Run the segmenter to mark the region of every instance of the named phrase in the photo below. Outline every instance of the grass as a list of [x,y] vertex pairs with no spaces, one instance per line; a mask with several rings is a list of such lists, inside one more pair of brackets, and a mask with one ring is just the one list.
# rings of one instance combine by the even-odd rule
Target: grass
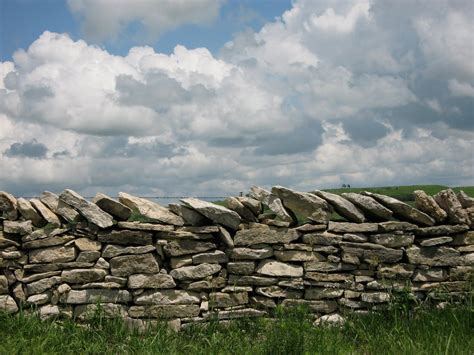
[[0,353],[5,354],[45,354],[96,353],[114,354],[121,353],[148,354],[347,354],[472,354],[474,347],[474,312],[471,306],[458,306],[441,310],[428,310],[422,309],[415,312],[407,312],[397,307],[383,313],[355,314],[347,315],[348,320],[343,327],[314,327],[306,309],[302,308],[288,309],[277,309],[274,315],[275,320],[255,319],[246,319],[235,321],[226,326],[211,322],[207,327],[194,326],[177,334],[163,326],[152,327],[143,333],[127,330],[119,320],[107,320],[97,317],[87,327],[76,324],[71,321],[55,322],[42,322],[38,318],[21,314],[14,316],[0,314]]

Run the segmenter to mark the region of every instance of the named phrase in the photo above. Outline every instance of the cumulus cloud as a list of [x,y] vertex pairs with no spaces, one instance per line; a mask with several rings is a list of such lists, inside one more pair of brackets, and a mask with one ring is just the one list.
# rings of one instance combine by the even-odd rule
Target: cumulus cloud
[[[8,153],[0,156],[0,164],[10,168],[0,170],[1,188],[24,194],[72,187],[89,196],[99,190],[112,194],[122,190],[140,194],[195,195],[223,195],[245,191],[252,184],[282,184],[305,190],[349,183],[354,186],[368,185],[429,183],[472,184],[474,125],[472,118],[473,79],[463,58],[471,43],[465,34],[473,22],[462,11],[469,3],[440,1],[428,8],[421,2],[406,1],[400,8],[387,1],[323,1],[299,0],[279,18],[256,31],[248,30],[238,34],[215,55],[205,48],[189,49],[177,44],[172,54],[159,53],[150,47],[134,47],[122,57],[82,40],[74,40],[64,34],[45,32],[26,50],[15,52],[12,62],[0,63],[0,152],[21,151],[22,144],[44,144],[45,150],[40,159],[25,159],[25,155]],[[457,38],[449,43],[444,32],[429,32],[439,25]]]
[[135,22],[142,26],[150,38],[156,38],[165,32],[186,24],[208,24],[217,16],[224,0],[157,0],[153,1],[147,0],[68,0],[68,5],[71,11],[81,19],[84,33],[87,38],[99,41],[115,38]]

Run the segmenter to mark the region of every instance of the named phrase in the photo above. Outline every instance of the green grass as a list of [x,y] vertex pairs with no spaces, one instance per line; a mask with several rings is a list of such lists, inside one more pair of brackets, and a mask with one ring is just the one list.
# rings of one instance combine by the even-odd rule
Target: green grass
[[38,318],[21,314],[14,316],[0,314],[0,354],[70,354],[74,353],[103,354],[131,353],[138,354],[325,354],[472,354],[474,347],[474,313],[472,307],[466,306],[441,310],[419,310],[415,312],[406,312],[399,309],[393,309],[384,313],[357,314],[347,315],[348,320],[343,327],[313,327],[307,311],[301,308],[290,310],[277,310],[274,321],[262,319],[243,320],[235,321],[227,326],[211,323],[206,327],[195,326],[176,334],[162,326],[151,328],[143,333],[127,330],[119,320],[105,320],[98,317],[87,326],[75,324],[71,321],[55,322],[41,322]]

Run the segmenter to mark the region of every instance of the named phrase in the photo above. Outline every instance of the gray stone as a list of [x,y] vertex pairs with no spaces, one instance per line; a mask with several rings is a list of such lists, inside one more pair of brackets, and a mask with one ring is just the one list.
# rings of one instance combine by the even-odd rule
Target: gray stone
[[78,262],[87,262],[87,263],[96,261],[100,258],[101,254],[99,251],[83,251],[85,252],[80,252],[76,260]]
[[305,272],[304,278],[307,279],[319,282],[350,282],[354,281],[354,276],[350,274],[340,274],[321,272]]
[[39,316],[41,320],[48,320],[53,319],[60,316],[61,314],[59,307],[56,305],[43,305],[39,310]]
[[50,301],[50,295],[46,293],[44,294],[38,294],[30,296],[26,299],[26,303],[32,305],[41,305],[46,303]]
[[432,268],[428,269],[416,269],[413,276],[412,280],[416,282],[423,282],[440,281],[444,281],[447,277],[447,275],[446,270],[439,268]]
[[49,247],[53,246],[62,245],[75,239],[74,238],[73,236],[65,235],[59,235],[57,236],[47,237],[42,239],[32,240],[33,241],[24,242],[22,246],[24,250],[25,249],[33,249]]
[[176,284],[172,276],[165,274],[156,274],[152,275],[140,274],[129,275],[128,282],[128,288],[133,289],[140,289],[151,288],[162,289],[175,288]]
[[99,233],[98,238],[99,242],[127,245],[143,245],[152,244],[152,234],[148,232],[136,230],[112,230],[114,231],[103,232]]
[[176,241],[172,241],[167,243],[163,248],[165,252],[168,256],[180,256],[190,254],[194,254],[208,251],[217,248],[216,244],[209,242],[205,242],[189,240],[178,240]]
[[248,302],[248,293],[246,292],[226,293],[218,292],[214,292],[209,294],[209,303],[211,307],[224,308],[229,307],[233,307],[249,303]]
[[468,231],[469,227],[466,225],[438,225],[438,226],[419,228],[416,232],[417,236],[427,237],[438,236],[443,236],[462,233]]
[[241,196],[236,198],[255,215],[258,216],[262,211],[262,203],[256,199],[249,197],[245,197]]
[[327,258],[316,252],[310,251],[288,250],[283,251],[274,251],[274,254],[277,260],[285,262],[286,261],[314,261],[312,260],[322,261]]
[[336,313],[337,314],[324,315],[318,318],[313,324],[315,326],[341,326],[346,322],[345,318],[340,315]]
[[229,258],[233,260],[255,260],[264,259],[273,256],[274,253],[272,248],[269,245],[264,247],[254,248],[236,248],[228,250]]
[[124,305],[111,303],[104,303],[100,305],[94,304],[89,304],[79,305],[74,308],[74,316],[81,321],[93,319],[96,315],[100,312],[101,317],[110,318],[125,318],[128,316],[127,309]]
[[304,268],[305,272],[311,271],[324,272],[335,272],[339,271],[352,270],[356,268],[352,265],[350,265],[338,262],[328,262],[310,261],[304,263]]
[[373,233],[378,231],[378,223],[360,223],[338,222],[334,222],[330,221],[328,227],[328,232],[343,233]]
[[187,198],[181,200],[184,204],[200,213],[217,224],[221,224],[232,229],[236,230],[240,223],[241,219],[238,213],[222,206],[211,203],[194,198]]
[[38,281],[32,282],[26,285],[27,293],[29,295],[35,294],[42,293],[61,283],[61,277],[59,276],[53,276],[53,277],[42,279]]
[[118,227],[123,229],[136,230],[154,232],[163,232],[172,231],[174,230],[174,226],[170,225],[165,225],[149,223],[137,222],[139,221],[131,222],[125,221],[121,221],[117,223]]
[[108,270],[110,268],[110,264],[104,259],[101,256],[97,261],[93,267],[96,268]]
[[66,270],[62,271],[61,278],[63,282],[76,284],[81,283],[86,283],[98,281],[102,281],[107,274],[106,270],[100,269],[74,269],[72,270]]
[[79,238],[74,240],[74,243],[77,248],[81,251],[100,251],[102,245],[100,242],[86,238]]
[[427,194],[422,190],[414,190],[413,194],[415,198],[415,206],[416,208],[434,218],[437,223],[444,221],[447,217],[447,213],[436,203],[435,199]]
[[160,240],[176,240],[180,239],[199,240],[207,240],[214,239],[214,235],[207,233],[196,233],[185,231],[179,230],[174,231],[164,232],[159,232],[154,235]]
[[247,261],[243,262],[231,262],[227,263],[226,267],[228,272],[232,274],[243,275],[250,275],[254,272],[255,268],[255,262]]
[[86,304],[109,303],[127,303],[132,301],[132,297],[130,293],[126,290],[118,290],[96,289],[87,289],[83,290],[71,290],[60,297],[60,302],[68,304]]
[[309,308],[312,312],[319,313],[324,313],[326,314],[334,312],[338,307],[337,302],[330,300],[307,300],[289,299],[285,299],[281,304],[282,306],[287,307],[305,306]]
[[12,246],[16,247],[20,247],[20,244],[17,242],[13,240],[4,237],[3,231],[0,231],[0,248],[7,248]]
[[15,197],[12,195],[6,192],[2,191],[0,191],[0,208],[1,216],[8,220],[16,220],[18,217],[17,205],[17,201]]
[[149,305],[153,304],[162,305],[190,304],[196,304],[200,303],[200,299],[199,294],[191,292],[180,290],[166,290],[154,291],[150,290],[144,292],[138,296],[134,298],[134,303],[138,305]]
[[327,223],[326,218],[327,212],[330,208],[327,202],[314,194],[292,190],[281,186],[274,186],[271,193],[280,199],[284,207],[301,216],[304,218],[314,218],[319,219],[321,212],[324,212],[323,223]]
[[8,282],[7,278],[3,275],[0,275],[0,294],[8,294]]
[[356,256],[362,259],[366,262],[370,264],[389,263],[395,263],[401,260],[403,256],[403,250],[393,249],[385,247],[381,245],[369,243],[360,243],[342,242],[341,245],[343,252]]
[[227,280],[220,276],[216,276],[218,277],[209,278],[209,277],[204,280],[201,280],[188,283],[182,284],[183,288],[188,289],[186,290],[202,291],[206,291],[220,289],[226,286],[227,282]]
[[268,206],[271,193],[271,192],[260,187],[256,186],[252,186],[249,193],[249,197],[254,199],[262,203],[263,204]]
[[169,273],[174,279],[181,280],[194,280],[201,279],[214,274],[220,271],[222,267],[217,264],[207,264],[203,263],[205,264],[201,264],[194,266],[187,266],[175,269],[174,269]]
[[413,243],[415,238],[413,234],[399,234],[386,233],[382,234],[376,234],[370,236],[370,242],[392,248],[398,248],[402,247],[409,246]]
[[295,229],[283,229],[275,228],[260,224],[257,228],[245,229],[237,231],[233,241],[236,246],[248,246],[258,244],[264,244],[287,243],[294,241],[300,237]]
[[370,293],[362,293],[361,295],[361,299],[363,302],[372,303],[384,303],[389,301],[390,299],[390,294],[385,292],[372,292]]
[[199,305],[162,305],[140,306],[134,306],[130,307],[129,312],[129,316],[134,318],[147,317],[151,317],[163,319],[169,319],[183,317],[195,317],[199,315],[200,311]]
[[46,222],[50,225],[60,227],[61,223],[57,215],[52,212],[47,206],[42,203],[39,199],[34,198],[29,200],[31,201],[30,202],[33,207],[37,210]]
[[[393,232],[398,231],[411,232],[415,232],[419,230],[418,226],[414,224],[406,222],[392,221],[386,221],[388,222],[383,222],[379,223],[379,231],[382,232]],[[429,228],[431,227],[426,227]]]
[[434,196],[435,200],[442,209],[447,212],[449,222],[453,224],[471,224],[467,213],[462,207],[461,203],[452,189],[447,189],[439,192]]
[[[232,310],[220,311],[215,314],[218,320],[231,319],[243,318],[260,317],[265,316],[267,313],[264,311],[258,310],[251,308],[244,308],[242,309]],[[209,313],[209,317],[214,317],[214,313]]]
[[461,190],[457,193],[457,197],[463,209],[464,208],[465,209],[474,207],[474,198],[469,196],[462,190]]
[[52,247],[44,249],[36,249],[29,252],[29,263],[59,263],[71,261],[76,258],[76,251],[74,247],[58,246],[60,247]]
[[420,248],[416,246],[412,246],[406,250],[406,252],[408,259],[411,264],[421,264],[431,266],[454,266],[462,264],[459,251],[450,247],[443,246],[439,247],[426,247]]
[[295,299],[302,298],[302,292],[289,289],[285,289],[281,287],[277,286],[269,286],[265,287],[257,287],[255,291],[257,293],[256,294],[271,298],[288,298]]
[[434,219],[425,213],[403,202],[391,197],[379,194],[369,192],[365,191],[363,194],[374,198],[385,206],[393,211],[394,215],[399,217],[402,219],[406,219],[411,222],[421,225],[430,226],[434,225],[435,221]]
[[112,216],[102,210],[96,205],[88,201],[78,194],[72,190],[66,189],[59,197],[61,201],[73,207],[90,222],[96,225],[101,228],[105,228],[109,227],[113,225],[113,220]]
[[379,278],[394,279],[405,279],[410,278],[413,274],[415,269],[415,265],[405,264],[398,264],[394,265],[380,265],[378,269],[377,274]]
[[171,268],[178,268],[184,266],[192,265],[192,256],[190,255],[186,255],[188,256],[176,257],[171,257],[169,260]]
[[331,193],[317,190],[312,192],[312,193],[324,199],[329,202],[340,215],[350,221],[356,222],[357,223],[361,223],[365,221],[365,217],[363,213],[353,204],[349,201],[342,197],[336,194]]
[[119,192],[119,201],[123,204],[128,207],[132,210],[137,212],[151,221],[155,221],[155,222],[179,226],[185,225],[183,218],[173,213],[166,208],[162,206],[155,202],[150,201],[146,199],[138,197],[123,192]]
[[272,194],[273,195],[270,195],[268,206],[276,215],[279,218],[283,221],[287,222],[291,224],[295,222],[296,220],[290,212],[284,206],[282,202],[279,198]]
[[231,274],[229,277],[228,284],[236,286],[268,286],[276,284],[278,281],[278,279],[273,277],[251,276],[249,275],[235,275]]
[[227,208],[236,212],[241,216],[244,220],[252,222],[256,221],[256,218],[252,211],[242,204],[237,198],[233,197],[227,197],[224,202]]
[[291,277],[299,277],[303,276],[303,268],[300,266],[285,263],[274,260],[264,260],[259,263],[256,269],[256,273],[259,274],[268,276]]
[[114,276],[128,276],[134,274],[142,273],[147,274],[153,274],[159,272],[159,266],[156,260],[151,253],[146,254],[138,255],[127,255],[115,257],[110,260],[111,274]]
[[342,296],[345,290],[341,289],[319,288],[310,288],[305,290],[305,293],[304,298],[310,300],[318,300],[325,299],[338,298]]
[[107,244],[101,255],[105,258],[112,258],[117,256],[130,254],[133,255],[149,253],[154,251],[155,247],[151,245],[141,246],[130,246],[126,247],[118,245]]
[[303,242],[310,245],[338,245],[341,241],[342,243],[343,238],[342,236],[331,233],[325,232],[321,233],[309,233],[304,235],[303,238]]
[[219,230],[218,234],[219,238],[227,247],[232,248],[234,247],[234,242],[230,234],[224,227],[220,226],[218,226]]
[[113,216],[117,219],[126,221],[130,216],[132,212],[130,208],[123,204],[113,199],[106,195],[101,193],[97,193],[95,197],[93,198],[92,202],[99,206],[102,210],[108,213]]
[[445,244],[449,243],[454,240],[453,239],[452,237],[444,236],[446,237],[441,237],[431,238],[425,239],[420,242],[420,245],[423,247],[427,247]]
[[211,264],[226,263],[228,262],[228,258],[226,254],[220,250],[216,250],[214,251],[197,254],[192,256],[192,260],[193,264],[198,264],[207,263]]
[[0,311],[10,314],[16,313],[18,311],[18,307],[15,301],[11,296],[7,295],[1,295],[0,298]]
[[25,221],[15,221],[5,220],[3,223],[3,231],[6,233],[17,234],[24,235],[32,233],[33,229],[31,220]]
[[210,220],[198,212],[192,209],[182,205],[178,204],[169,204],[170,211],[182,217],[186,225],[197,226],[203,226],[209,224]]
[[355,193],[342,193],[341,196],[350,201],[364,212],[369,216],[375,218],[379,220],[389,220],[392,216],[393,212],[381,204],[371,197],[362,195]]
[[271,309],[276,308],[276,304],[274,300],[270,298],[259,296],[250,296],[249,298],[249,302],[252,307],[259,309]]
[[219,233],[219,226],[215,225],[211,225],[207,226],[185,226],[180,228],[179,231],[182,231],[197,234],[206,234]]
[[81,215],[75,210],[67,204],[60,200],[58,195],[48,191],[46,191],[39,197],[40,201],[44,204],[53,212],[58,215],[62,217],[68,222],[77,222],[81,220]]
[[44,226],[47,223],[34,207],[32,205],[29,201],[23,198],[19,198],[17,201],[17,206],[18,210],[21,214],[26,220],[31,220],[34,225],[38,227]]
[[326,230],[327,226],[326,224],[313,224],[308,223],[304,224],[295,228],[298,232],[304,233],[321,232]]

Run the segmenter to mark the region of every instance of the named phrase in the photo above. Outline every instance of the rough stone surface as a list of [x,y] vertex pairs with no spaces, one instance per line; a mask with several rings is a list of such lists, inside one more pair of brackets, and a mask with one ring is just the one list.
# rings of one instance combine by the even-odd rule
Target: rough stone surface
[[64,270],[61,275],[61,279],[63,282],[75,284],[81,283],[85,283],[99,281],[103,280],[107,274],[106,270],[100,269],[74,269],[72,270]]
[[218,292],[214,292],[209,294],[209,302],[212,307],[224,308],[229,307],[233,307],[249,303],[248,302],[248,293],[246,292],[226,293]]
[[262,203],[259,201],[250,197],[247,197],[241,196],[236,198],[256,216],[258,216],[262,211]]
[[175,269],[174,269],[169,273],[174,279],[181,280],[194,280],[201,279],[214,274],[220,271],[222,267],[217,264],[207,264],[203,263],[205,264],[201,264],[194,266],[187,266]]
[[462,209],[461,203],[452,189],[447,189],[441,191],[434,196],[435,200],[442,209],[447,212],[449,222],[453,224],[470,224],[470,220],[466,211]]
[[300,266],[285,263],[274,260],[264,260],[259,263],[256,269],[256,273],[259,274],[269,276],[292,277],[299,277],[303,276],[303,268]]
[[235,197],[227,197],[224,202],[227,208],[236,212],[241,216],[244,220],[252,222],[256,221],[256,217],[255,216],[250,209],[249,209]]
[[151,252],[155,250],[155,247],[151,245],[141,246],[130,246],[126,247],[118,245],[109,244],[105,248],[102,253],[103,258],[112,258],[117,256],[130,254],[132,255],[143,254]]
[[33,198],[34,199],[30,199],[30,202],[33,207],[37,210],[42,217],[48,224],[52,226],[56,226],[56,227],[61,225],[61,223],[58,216],[51,211],[46,205],[42,203],[39,199]]
[[198,212],[192,209],[182,205],[176,204],[170,204],[169,207],[170,211],[182,217],[186,225],[197,226],[204,226],[212,222],[207,218]]
[[29,201],[23,198],[19,198],[17,201],[17,206],[18,210],[23,217],[27,220],[31,220],[34,225],[38,227],[40,227],[46,224],[47,223],[34,207],[32,205]]
[[427,194],[422,190],[414,190],[413,194],[415,198],[415,206],[416,208],[434,218],[437,223],[444,221],[447,217],[447,213],[436,203],[435,199]]
[[267,247],[251,248],[234,248],[229,251],[229,255],[230,259],[235,260],[255,260],[264,259],[273,256],[273,249],[268,246]]
[[374,217],[377,219],[388,220],[392,217],[393,213],[392,211],[381,204],[371,197],[355,193],[342,193],[341,195],[346,199],[351,202],[361,210],[369,216]]
[[420,245],[423,247],[427,247],[445,244],[449,243],[453,241],[453,238],[451,237],[445,236],[447,237],[441,237],[431,238],[425,239],[420,242]]
[[173,257],[185,255],[190,254],[194,254],[202,252],[205,252],[209,250],[216,249],[216,244],[209,242],[205,242],[190,240],[179,240],[177,241],[172,241],[167,243],[163,248],[166,254]]
[[97,193],[95,197],[93,198],[92,202],[99,206],[103,210],[113,216],[119,220],[127,220],[130,216],[132,212],[130,208],[106,195],[101,193]]
[[314,195],[306,192],[300,192],[293,190],[280,186],[274,186],[272,189],[272,194],[279,198],[282,202],[283,206],[290,210],[295,214],[297,214],[305,218],[317,218],[319,215],[321,210],[327,211],[330,209],[328,204],[325,200]]
[[17,201],[15,197],[12,195],[6,192],[2,191],[0,191],[0,212],[2,212],[2,215],[5,219],[10,220],[16,220],[18,217],[17,205]]
[[392,248],[397,248],[402,247],[409,246],[414,243],[415,238],[413,234],[399,234],[386,233],[382,234],[376,234],[370,236],[370,242]]
[[291,224],[295,223],[296,219],[291,211],[286,209],[283,204],[280,198],[276,197],[275,195],[271,194],[269,200],[268,206],[275,214],[281,221],[287,222]]
[[450,247],[443,246],[437,247],[424,247],[420,248],[416,246],[412,246],[406,250],[406,252],[408,259],[411,264],[420,264],[432,266],[454,266],[459,264],[460,262],[459,258],[460,254],[457,250]]
[[135,274],[129,276],[128,281],[128,288],[135,289],[140,289],[151,288],[162,289],[175,288],[176,284],[172,276],[165,274],[156,274],[152,275],[142,274]]
[[250,189],[249,196],[250,197],[258,201],[267,206],[269,205],[269,201],[271,194],[271,192],[260,187],[256,186],[252,186]]
[[474,198],[469,196],[462,190],[461,190],[457,193],[457,197],[463,209],[464,208],[465,209],[474,207]]
[[241,219],[238,213],[229,209],[225,207],[208,202],[204,201],[194,198],[187,198],[181,200],[185,205],[195,210],[209,219],[218,224],[221,224],[232,229],[236,230],[240,223]]
[[32,233],[33,229],[31,221],[13,221],[5,220],[3,224],[3,230],[5,233],[16,234],[24,235]]
[[422,237],[442,236],[449,235],[458,234],[466,232],[469,230],[469,226],[465,225],[439,225],[437,226],[420,228],[415,231],[416,235]]
[[132,297],[130,293],[126,290],[116,290],[94,289],[86,289],[84,290],[71,290],[62,296],[60,300],[62,303],[71,304],[86,304],[109,303],[127,303],[132,301]]
[[16,313],[18,311],[18,307],[15,301],[11,296],[7,295],[1,295],[0,298],[0,311],[4,312],[8,314]]
[[186,318],[190,318],[198,316],[200,312],[200,307],[197,305],[153,305],[149,306],[134,306],[130,307],[129,312],[129,316],[136,318],[151,317],[163,319],[169,319],[181,317]]
[[88,201],[78,194],[72,190],[66,189],[59,197],[61,201],[73,207],[90,222],[96,225],[101,228],[105,228],[109,227],[113,225],[113,219],[111,215],[107,213],[102,210],[96,205]]
[[261,224],[256,228],[246,229],[237,231],[237,232],[234,238],[234,244],[237,246],[248,246],[258,244],[266,244],[285,243],[289,243],[299,238],[297,231],[293,229],[287,229],[282,230],[278,228],[269,227],[269,226]]
[[154,304],[163,305],[186,304],[196,304],[200,302],[199,294],[191,292],[180,290],[163,290],[155,291],[149,290],[151,291],[146,291],[141,294],[134,299],[134,303],[141,305],[147,305]]
[[137,212],[151,221],[155,221],[155,222],[179,226],[185,225],[183,218],[173,213],[166,208],[156,203],[143,198],[137,197],[120,191],[119,196],[119,201],[126,206],[132,210]]
[[70,206],[59,199],[59,196],[49,191],[44,191],[39,199],[45,205],[53,212],[58,215],[64,218],[68,222],[77,222],[81,220],[81,215],[75,210]]
[[363,213],[352,203],[339,195],[331,193],[318,190],[316,190],[311,193],[324,199],[329,202],[340,215],[350,221],[356,222],[357,223],[361,223],[365,221],[365,217]]
[[217,263],[227,263],[228,261],[228,256],[223,252],[219,250],[214,250],[216,251],[202,253],[198,254],[192,256],[192,260],[193,264],[197,264],[208,263],[212,264]]
[[29,252],[29,263],[58,263],[71,261],[75,259],[76,255],[76,251],[74,247],[58,246],[60,247],[54,247],[43,249],[36,249]]
[[99,241],[105,243],[111,243],[125,245],[143,245],[152,244],[152,234],[148,232],[136,230],[118,230],[114,231],[99,233],[98,238]]
[[115,276],[127,276],[140,273],[148,274],[159,273],[159,267],[158,263],[154,257],[150,252],[146,254],[136,255],[127,255],[114,257],[110,261],[111,274]]
[[378,223],[360,223],[358,224],[346,222],[329,222],[328,231],[332,232],[341,233],[373,233],[378,231]]

